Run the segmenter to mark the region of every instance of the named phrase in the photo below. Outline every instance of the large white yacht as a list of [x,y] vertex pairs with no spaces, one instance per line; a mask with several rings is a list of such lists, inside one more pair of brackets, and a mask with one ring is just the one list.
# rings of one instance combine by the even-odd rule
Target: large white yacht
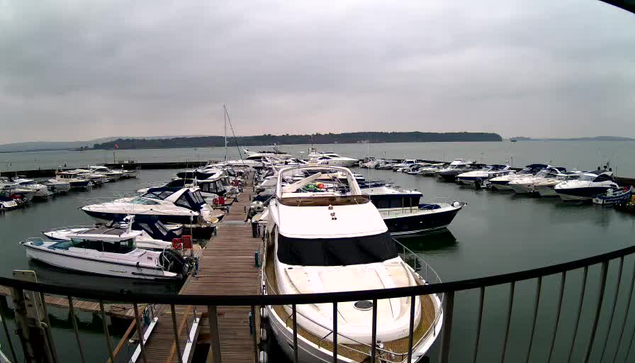
[[[294,182],[285,182],[287,173],[298,169],[284,169],[279,172],[275,196],[270,202],[267,213],[267,246],[263,271],[263,294],[303,294],[382,289],[422,285],[428,283],[402,260],[382,218],[368,196],[363,194],[350,170],[339,167],[307,167],[300,168],[312,175]],[[377,300],[377,307],[370,301],[355,301],[338,304],[338,339],[337,362],[365,362],[370,359],[373,309],[377,309],[377,355],[398,363],[407,361],[407,353],[411,298]],[[333,309],[331,304],[297,305],[298,353],[301,362],[333,362]],[[434,294],[416,298],[413,355],[413,362],[420,360],[437,338],[442,324],[442,310],[440,298]],[[286,355],[293,356],[293,325],[290,318],[292,311],[290,306],[266,306],[266,311],[273,331]]]
[[310,148],[307,156],[310,164],[315,164],[333,166],[348,167],[357,166],[360,160],[352,158],[343,156],[333,152],[321,152],[314,148]]
[[502,176],[510,174],[514,172],[509,165],[491,164],[493,165],[488,165],[480,170],[471,171],[457,175],[456,179],[459,184],[473,186],[483,186],[485,182],[493,178]]
[[456,159],[450,163],[448,167],[439,170],[436,175],[441,179],[445,181],[455,181],[457,176],[460,174],[479,169],[482,169],[486,166],[481,164],[476,164],[471,161],[465,161],[461,159]]
[[564,182],[555,186],[554,190],[564,201],[579,201],[592,200],[593,197],[606,193],[610,189],[615,189],[619,188],[618,184],[613,181],[613,174],[609,171],[596,170],[596,171],[582,173],[578,179]]
[[119,170],[113,170],[105,166],[89,166],[88,169],[93,173],[105,176],[107,178],[108,182],[117,181],[123,178],[124,176],[124,172]]
[[82,175],[82,173],[75,171],[57,171],[56,174],[56,179],[66,182],[70,184],[71,189],[87,189],[92,187],[91,180]]

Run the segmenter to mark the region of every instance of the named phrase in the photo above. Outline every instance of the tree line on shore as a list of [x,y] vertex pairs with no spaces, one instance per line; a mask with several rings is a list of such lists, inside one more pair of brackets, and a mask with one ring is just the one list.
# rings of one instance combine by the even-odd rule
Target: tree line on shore
[[[426,142],[491,142],[502,141],[502,137],[496,133],[476,132],[435,133],[431,132],[354,132],[337,134],[331,133],[323,134],[317,133],[313,134],[293,135],[288,134],[280,135],[265,134],[256,136],[250,136],[228,137],[228,145],[233,146],[237,145],[244,146],[251,146],[281,144],[316,144],[361,143],[367,142],[372,143]],[[92,145],[94,149],[151,149],[174,148],[221,147],[225,145],[225,140],[223,136],[203,136],[201,137],[178,137],[158,139],[128,138],[111,141]]]

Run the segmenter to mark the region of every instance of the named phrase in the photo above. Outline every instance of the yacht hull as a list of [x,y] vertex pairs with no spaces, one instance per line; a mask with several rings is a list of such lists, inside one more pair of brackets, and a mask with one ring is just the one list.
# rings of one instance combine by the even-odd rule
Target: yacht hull
[[592,200],[593,197],[606,193],[609,187],[590,187],[586,188],[576,188],[558,189],[554,189],[563,201],[583,201]]
[[79,272],[118,277],[139,279],[158,280],[176,280],[180,278],[178,275],[170,276],[166,275],[164,271],[159,268],[150,268],[128,264],[124,264],[102,261],[96,259],[65,254],[46,247],[36,247],[25,244],[26,252],[28,258],[42,262],[46,264],[60,268]]
[[534,192],[533,184],[519,184],[511,183],[507,185],[517,194],[530,194]]
[[557,197],[558,195],[559,194],[555,192],[554,186],[536,186],[535,189],[541,197]]
[[[457,207],[451,206],[428,210],[421,210],[417,208],[412,212],[400,213],[403,209],[401,208],[379,210],[392,236],[400,236],[423,233],[446,228],[453,221],[457,214],[462,208],[462,206]],[[404,209],[408,211],[408,207]]]
[[492,189],[494,189],[502,191],[511,191],[512,189],[510,185],[509,186],[509,181],[494,181],[490,180],[490,184]]

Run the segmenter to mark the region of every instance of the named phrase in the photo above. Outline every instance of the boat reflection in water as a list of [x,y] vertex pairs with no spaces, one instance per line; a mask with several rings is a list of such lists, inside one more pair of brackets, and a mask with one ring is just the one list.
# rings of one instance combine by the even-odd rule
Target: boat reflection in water
[[453,250],[457,248],[457,239],[449,229],[444,229],[423,234],[407,236],[397,238],[400,243],[415,252],[428,252],[437,251],[440,253]]

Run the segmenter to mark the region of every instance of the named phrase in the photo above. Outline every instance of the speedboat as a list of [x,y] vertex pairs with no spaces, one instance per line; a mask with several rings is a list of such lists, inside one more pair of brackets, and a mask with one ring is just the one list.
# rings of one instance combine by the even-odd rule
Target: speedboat
[[564,173],[566,173],[566,169],[562,167],[549,166],[534,175],[528,175],[524,177],[517,178],[509,182],[508,186],[517,194],[531,194],[536,192],[534,185],[537,183],[548,181],[555,181],[559,177],[564,176]]
[[91,180],[81,175],[82,173],[75,171],[57,171],[56,174],[56,179],[63,181],[70,183],[71,189],[87,189],[92,187]]
[[179,280],[187,276],[191,268],[191,264],[177,252],[167,249],[160,252],[141,249],[137,247],[136,240],[142,232],[123,229],[111,230],[107,231],[103,230],[93,230],[77,233],[71,233],[67,235],[69,241],[46,241],[40,238],[34,238],[21,242],[26,251],[27,257],[56,267],[80,272],[127,278],[158,280]]
[[521,178],[532,175],[534,175],[549,166],[545,164],[531,164],[516,173],[512,173],[490,179],[488,184],[490,185],[491,189],[503,191],[504,190],[512,190],[509,184],[513,180]]
[[128,216],[122,221],[115,221],[105,224],[99,224],[91,226],[77,226],[56,228],[41,233],[49,239],[55,241],[69,241],[71,235],[78,234],[118,234],[123,230],[129,230],[140,231],[141,233],[136,240],[137,247],[142,249],[157,250],[163,250],[167,248],[172,248],[172,241],[182,235],[183,229],[183,225],[165,225],[155,218],[149,217],[140,217]]
[[351,158],[339,155],[331,152],[321,153],[319,157],[309,160],[309,163],[316,163],[320,165],[338,166],[347,167],[351,167],[357,165],[358,159]]
[[534,193],[538,193],[542,197],[557,197],[558,195],[554,189],[556,185],[566,181],[573,180],[577,180],[580,176],[582,172],[576,171],[572,171],[574,172],[569,172],[558,175],[554,178],[549,178],[535,182],[533,186]]
[[392,170],[397,172],[401,172],[415,164],[424,163],[424,161],[419,159],[406,159],[401,162],[392,164]]
[[0,179],[0,196],[8,197],[15,200],[18,204],[30,202],[33,198],[35,193],[34,190],[20,187],[17,183],[9,181],[8,178],[2,177]]
[[[262,271],[263,294],[296,294],[329,293],[417,286],[429,283],[400,257],[396,243],[391,237],[382,217],[367,195],[363,195],[352,173],[346,168],[305,168],[311,175],[301,180],[288,184],[284,183],[284,175],[289,169],[280,170],[275,196],[268,205],[265,262]],[[395,362],[407,362],[408,355],[411,297],[377,300],[376,305],[369,301],[340,302],[337,306],[337,354],[333,360],[333,309],[331,304],[309,304],[297,305],[297,337],[299,362],[369,362],[373,335],[373,311],[377,311],[376,340],[382,342],[377,348],[377,357],[386,357]],[[416,362],[423,358],[439,335],[443,320],[441,301],[436,294],[414,297],[414,324],[418,327],[413,334],[412,361]],[[264,306],[265,311],[272,331],[286,355],[291,357],[296,353],[293,349],[293,325],[289,323],[292,312],[291,306]],[[332,176],[342,173],[344,178]]]
[[605,193],[610,189],[615,189],[619,188],[618,184],[613,181],[613,174],[609,171],[596,170],[594,171],[582,173],[578,179],[564,182],[555,186],[554,190],[564,201],[581,201],[590,200],[594,197]]
[[226,166],[219,164],[208,164],[206,166],[192,170],[181,171],[176,174],[178,178],[183,179],[199,179],[201,180],[210,178],[223,173],[223,168]]
[[493,178],[513,173],[513,171],[509,165],[492,164],[487,166],[480,170],[471,171],[457,175],[456,179],[459,184],[479,187],[483,186],[485,182]]
[[443,169],[439,170],[436,175],[441,179],[445,181],[455,181],[458,175],[472,170],[481,169],[485,166],[481,164],[475,164],[470,161],[465,161],[461,159],[457,159],[452,161],[448,167]]
[[52,194],[47,187],[47,186],[36,182],[32,179],[19,178],[12,181],[17,184],[19,188],[33,191],[33,197],[40,199],[48,199]]
[[86,213],[99,221],[123,220],[127,215],[146,216],[154,216],[163,223],[176,223],[188,226],[210,226],[218,221],[219,214],[206,204],[198,187],[189,187],[185,188],[151,188],[143,195],[134,197],[122,198],[109,202],[84,206],[80,208]]

